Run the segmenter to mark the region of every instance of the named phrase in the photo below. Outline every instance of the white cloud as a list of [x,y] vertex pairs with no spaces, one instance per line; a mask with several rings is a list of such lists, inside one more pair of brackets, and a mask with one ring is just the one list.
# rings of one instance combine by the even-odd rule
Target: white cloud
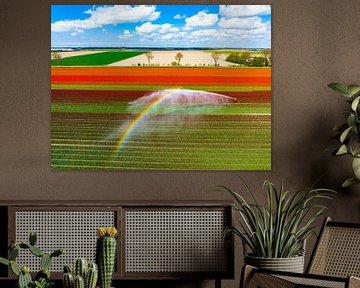
[[84,33],[84,30],[77,28],[76,27],[75,32],[73,32],[72,31],[71,36],[75,36],[81,33]]
[[168,33],[170,34],[166,34],[161,37],[161,40],[171,40],[177,38],[175,37],[177,36],[172,33]]
[[218,19],[218,18],[217,14],[209,14],[205,11],[201,11],[194,15],[185,19],[186,24],[184,28],[184,30],[190,30],[194,28],[195,27],[206,27],[211,26],[217,23]]
[[178,14],[174,16],[173,19],[182,19],[186,18],[186,15],[184,15]]
[[51,32],[63,32],[70,31],[78,29],[91,29],[103,27],[105,25],[123,23],[129,23],[141,21],[154,21],[160,17],[160,12],[156,10],[156,6],[152,5],[151,6],[145,5],[138,6],[122,5],[115,5],[113,6],[99,7],[88,10],[83,13],[90,15],[89,18],[81,20],[77,19],[73,20],[63,20],[51,23]]
[[148,34],[156,31],[157,32],[163,34],[172,32],[171,33],[179,32],[179,29],[171,24],[167,23],[163,24],[152,24],[151,22],[147,22],[139,26],[138,25],[135,29],[138,33],[143,34]]
[[198,38],[213,37],[217,36],[219,33],[220,32],[216,29],[203,29],[205,30],[201,30],[193,31],[189,36],[189,38]]
[[254,16],[256,17],[238,18],[239,17],[224,19],[226,18],[221,18],[219,22],[219,26],[222,28],[230,28],[251,29],[255,29],[263,27],[266,27],[267,25],[266,23],[262,21],[260,17]]
[[161,35],[160,39],[163,40],[169,40],[180,39],[184,38],[187,34],[187,32],[182,31],[184,32],[174,33],[170,33],[162,35]]
[[133,34],[128,30],[124,30],[124,32],[122,36],[122,37],[126,38],[130,38],[133,37]]
[[220,5],[220,15],[224,17],[230,18],[231,17],[245,17],[261,15],[270,15],[271,13],[271,6],[269,5]]
[[159,30],[159,33],[164,34],[164,33],[168,33],[170,32],[175,33],[181,31],[176,27],[175,27],[171,24],[165,23],[167,24],[162,24]]

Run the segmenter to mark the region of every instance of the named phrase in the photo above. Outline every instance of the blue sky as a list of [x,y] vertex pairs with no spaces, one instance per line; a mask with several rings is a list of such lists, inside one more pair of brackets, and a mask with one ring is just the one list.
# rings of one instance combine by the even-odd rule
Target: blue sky
[[51,47],[173,47],[184,48],[188,47],[229,48],[271,48],[271,5],[93,5],[51,5]]

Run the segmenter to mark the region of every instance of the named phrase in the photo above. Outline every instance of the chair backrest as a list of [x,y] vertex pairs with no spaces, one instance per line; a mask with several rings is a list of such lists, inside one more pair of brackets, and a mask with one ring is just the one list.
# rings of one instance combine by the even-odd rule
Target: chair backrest
[[321,232],[310,260],[307,273],[322,275],[337,276],[353,276],[360,277],[360,224],[351,223],[333,222],[330,218],[326,218],[321,230]]

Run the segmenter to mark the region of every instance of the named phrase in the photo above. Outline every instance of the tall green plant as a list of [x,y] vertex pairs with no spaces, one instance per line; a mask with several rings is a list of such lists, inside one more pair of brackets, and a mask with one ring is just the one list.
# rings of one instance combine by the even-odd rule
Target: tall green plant
[[338,134],[340,144],[334,152],[337,156],[349,154],[353,157],[352,166],[354,173],[354,177],[352,177],[343,182],[342,186],[345,187],[360,183],[360,109],[359,105],[360,99],[360,85],[346,85],[338,83],[332,83],[327,86],[329,87],[341,95],[346,97],[347,101],[350,105],[350,109],[347,113],[347,121],[338,125],[334,129]]
[[309,238],[314,231],[316,219],[325,212],[326,207],[318,204],[318,200],[325,199],[332,199],[331,195],[334,191],[327,189],[323,189],[305,188],[294,193],[285,190],[283,185],[278,189],[268,180],[263,183],[267,193],[267,205],[263,206],[257,201],[249,187],[244,183],[246,192],[250,196],[251,202],[247,201],[238,193],[224,186],[219,186],[231,194],[237,202],[232,206],[240,214],[239,228],[234,226],[227,228],[226,233],[232,232],[243,240],[244,244],[248,246],[252,252],[253,256],[271,258],[284,258],[296,256],[301,254],[304,241]]

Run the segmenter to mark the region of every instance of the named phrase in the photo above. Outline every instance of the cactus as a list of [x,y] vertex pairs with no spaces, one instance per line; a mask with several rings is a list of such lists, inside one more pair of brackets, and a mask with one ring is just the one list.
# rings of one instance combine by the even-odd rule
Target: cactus
[[[0,264],[3,264],[9,266],[14,274],[18,277],[18,284],[19,288],[40,287],[51,287],[52,282],[50,280],[50,273],[49,268],[53,257],[59,256],[63,253],[62,249],[55,250],[52,254],[45,253],[35,246],[37,237],[35,233],[31,233],[29,237],[29,244],[23,242],[17,243],[15,241],[11,241],[8,253],[8,259],[0,257]],[[40,262],[41,270],[35,275],[35,281],[32,280],[29,267],[25,266],[19,267],[16,262],[20,249],[28,250],[29,252],[38,257],[41,257],[41,264]]]
[[51,264],[52,258],[50,254],[44,253],[42,257],[41,256],[41,261],[40,266],[41,264],[41,269],[45,269],[45,268],[49,269]]
[[8,254],[9,260],[13,260],[15,261],[19,254],[19,246],[16,245],[16,246],[8,251]]
[[31,246],[28,248],[30,252],[34,255],[38,257],[42,257],[44,253],[37,247],[35,246]]
[[9,263],[11,269],[13,273],[17,276],[19,276],[19,275],[21,271],[19,267],[17,266],[15,261],[13,260],[12,259]]
[[25,266],[24,265],[21,269],[18,280],[18,284],[19,288],[28,288],[31,283],[32,283],[32,279],[30,274],[30,270],[29,267]]
[[85,285],[84,280],[82,276],[78,276],[78,275],[74,277],[73,287],[76,288],[85,288]]
[[29,236],[29,243],[31,246],[35,246],[37,241],[37,237],[36,233],[32,232],[31,232]]
[[69,266],[64,266],[63,280],[63,284],[64,288],[79,288],[74,285],[76,280],[78,287],[89,288],[95,288],[96,286],[98,275],[98,269],[96,263],[91,263],[87,264],[88,262],[86,258],[77,258],[74,264],[74,271],[72,274]]
[[65,267],[64,265],[63,273],[71,273],[71,268],[70,267],[66,265]]
[[97,281],[98,277],[98,267],[96,263],[89,263],[87,273],[86,271],[85,284],[85,288],[95,288],[96,286]]
[[62,249],[59,249],[55,250],[55,251],[51,253],[51,257],[57,257],[64,253],[64,250]]
[[87,259],[83,258],[80,258],[75,261],[74,272],[75,276],[80,276],[84,279],[85,279],[86,273],[88,266],[88,264]]
[[2,257],[0,257],[0,263],[8,266],[10,263],[11,262],[7,259]]
[[114,269],[116,254],[116,238],[117,232],[116,228],[112,227],[105,228],[98,228],[97,233],[99,237],[97,241],[96,253],[96,257],[97,263],[99,270],[99,280],[100,288],[110,288],[111,286],[112,276]]
[[74,286],[74,277],[72,273],[68,272],[66,273],[64,273],[63,276],[62,281],[63,279],[63,287],[66,288],[73,288]]

